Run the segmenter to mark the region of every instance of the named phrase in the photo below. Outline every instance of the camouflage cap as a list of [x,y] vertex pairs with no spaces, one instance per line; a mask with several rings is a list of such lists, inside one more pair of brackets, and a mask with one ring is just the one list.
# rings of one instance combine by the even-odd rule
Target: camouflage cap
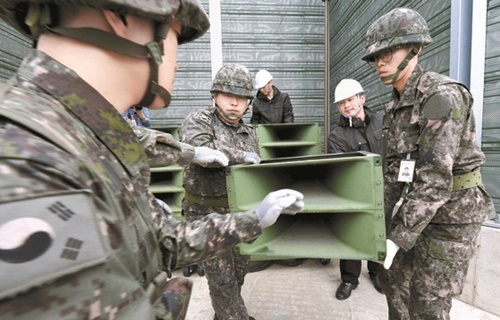
[[220,68],[215,77],[213,81],[212,87],[210,91],[212,93],[219,92],[226,93],[250,99],[254,98],[253,97],[253,87],[252,78],[249,71],[245,66],[238,64],[230,63],[232,64],[227,64]]
[[39,35],[32,33],[33,26],[29,27],[26,21],[30,20],[28,16],[28,10],[30,5],[38,6],[37,10],[42,17],[38,20],[41,25],[34,27],[40,29],[45,25],[50,25],[54,12],[54,8],[60,5],[72,5],[85,6],[110,10],[119,13],[130,14],[160,22],[169,22],[173,17],[182,25],[182,29],[179,39],[179,43],[183,43],[191,41],[204,34],[209,28],[209,20],[199,0],[0,0],[0,18],[10,25],[30,38],[35,38]]
[[367,31],[365,38],[365,47],[367,51],[366,55],[361,58],[365,61],[384,50],[398,46],[408,44],[418,44],[425,45],[432,42],[427,23],[423,17],[416,11],[408,8],[396,8],[381,17],[371,24]]

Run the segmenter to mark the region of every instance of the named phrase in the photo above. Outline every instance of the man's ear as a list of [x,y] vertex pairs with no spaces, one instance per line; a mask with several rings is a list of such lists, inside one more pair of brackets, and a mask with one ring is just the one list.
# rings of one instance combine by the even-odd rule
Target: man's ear
[[361,94],[359,98],[360,98],[361,105],[362,104],[363,106],[366,100],[366,95],[362,94],[362,96]]
[[108,10],[103,10],[104,16],[108,24],[112,29],[115,33],[117,35],[121,37],[124,37],[126,32],[127,24],[126,17],[124,16]]

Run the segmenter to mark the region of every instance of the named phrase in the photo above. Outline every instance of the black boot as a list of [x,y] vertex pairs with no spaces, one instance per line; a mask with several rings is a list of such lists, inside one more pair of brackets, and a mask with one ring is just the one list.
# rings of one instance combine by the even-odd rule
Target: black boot
[[374,287],[379,293],[384,294],[383,290],[380,284],[380,280],[378,276],[376,275],[370,275],[370,277],[372,281]]
[[336,292],[336,298],[339,300],[344,300],[350,297],[352,290],[356,289],[358,285],[359,284],[355,284],[346,282],[342,282],[340,286],[338,288]]
[[183,272],[183,276],[188,277],[190,277],[192,273],[191,270],[191,266],[184,266],[183,269],[182,274]]
[[199,276],[204,276],[205,274],[205,272],[202,266],[200,265],[198,265],[196,271]]

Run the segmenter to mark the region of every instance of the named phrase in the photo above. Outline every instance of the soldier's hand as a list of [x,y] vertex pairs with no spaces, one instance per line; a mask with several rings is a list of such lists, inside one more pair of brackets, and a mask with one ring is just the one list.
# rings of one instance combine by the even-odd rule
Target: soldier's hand
[[244,152],[244,156],[243,163],[258,164],[261,162],[261,159],[257,153],[251,152]]
[[157,198],[156,197],[156,201],[162,209],[163,209],[166,216],[169,217],[171,216],[173,212],[171,208],[163,201]]
[[265,228],[275,223],[280,214],[295,214],[300,211],[302,211],[304,207],[303,194],[297,191],[290,189],[280,189],[282,190],[275,191],[268,194],[261,203],[257,206],[256,211],[257,215],[259,218],[261,228]]
[[219,164],[219,165],[224,167],[229,164],[229,160],[225,154],[217,150],[212,149],[207,147],[195,147],[195,153],[193,158],[192,163],[205,167],[213,163]]
[[389,239],[387,239],[386,242],[386,257],[384,261],[384,267],[385,269],[389,269],[397,252],[399,251],[400,247],[400,246]]

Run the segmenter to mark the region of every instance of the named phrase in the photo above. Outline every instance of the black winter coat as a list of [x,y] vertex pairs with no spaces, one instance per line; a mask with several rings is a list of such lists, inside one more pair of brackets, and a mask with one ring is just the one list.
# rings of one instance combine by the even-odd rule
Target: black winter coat
[[366,151],[382,155],[383,160],[385,157],[387,143],[382,129],[383,125],[383,114],[380,112],[375,112],[367,107],[364,107],[365,117],[365,121],[361,121],[360,119],[352,119],[352,126],[350,126],[349,118],[345,118],[341,114],[338,124],[330,133],[328,139],[328,153],[335,153],[359,151]]
[[257,124],[282,123],[294,123],[294,117],[293,108],[288,94],[281,91],[273,85],[274,95],[272,99],[268,100],[266,96],[259,91],[258,91],[257,95],[252,104],[252,109],[251,124]]

